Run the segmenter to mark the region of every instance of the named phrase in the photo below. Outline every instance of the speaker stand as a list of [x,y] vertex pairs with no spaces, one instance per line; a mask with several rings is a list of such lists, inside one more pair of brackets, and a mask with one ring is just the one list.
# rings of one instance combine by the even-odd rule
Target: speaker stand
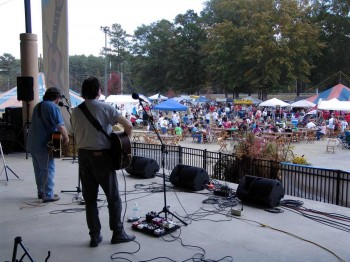
[[155,133],[156,133],[157,137],[161,144],[161,163],[162,171],[163,185],[164,205],[163,209],[159,212],[158,211],[158,215],[162,213],[164,213],[165,218],[166,222],[168,218],[168,213],[177,219],[186,226],[188,225],[186,222],[181,219],[176,215],[170,211],[168,206],[167,205],[166,186],[165,167],[165,156],[168,152],[167,151],[164,143],[160,136],[158,131],[155,127],[154,123],[153,118],[152,116],[149,116],[142,103],[142,101],[139,97],[139,102],[141,106],[143,111],[148,117],[149,122]]

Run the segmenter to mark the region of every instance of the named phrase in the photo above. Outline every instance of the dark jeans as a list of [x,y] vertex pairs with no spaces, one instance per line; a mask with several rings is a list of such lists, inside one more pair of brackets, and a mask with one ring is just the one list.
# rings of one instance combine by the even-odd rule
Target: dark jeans
[[316,139],[319,140],[321,140],[319,139],[325,135],[325,134],[318,131],[316,133]]
[[117,230],[123,228],[121,220],[122,205],[118,188],[118,183],[115,170],[112,167],[112,159],[106,150],[97,151],[80,149],[78,150],[79,168],[79,174],[82,184],[82,191],[86,206],[86,218],[90,236],[95,237],[99,235],[101,228],[99,217],[99,212],[97,204],[99,184],[101,186],[107,198],[109,214],[109,224],[111,230]]

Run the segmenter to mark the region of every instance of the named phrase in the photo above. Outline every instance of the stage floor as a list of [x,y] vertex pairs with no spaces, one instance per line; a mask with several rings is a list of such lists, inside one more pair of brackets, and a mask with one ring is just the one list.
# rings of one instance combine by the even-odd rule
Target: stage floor
[[[125,172],[125,183],[122,171],[118,171],[119,188],[122,193],[122,198],[127,200],[124,225],[127,232],[135,234],[137,242],[114,245],[110,244],[111,233],[108,222],[108,210],[102,190],[100,192],[100,212],[103,240],[97,248],[89,248],[89,237],[85,219],[84,206],[73,200],[77,193],[61,193],[61,190],[75,190],[78,185],[78,164],[56,158],[56,172],[55,184],[56,192],[61,196],[61,200],[53,203],[43,204],[36,198],[36,190],[31,159],[25,159],[25,153],[5,154],[6,164],[19,176],[20,181],[8,170],[9,181],[7,183],[4,169],[0,177],[0,261],[11,261],[14,244],[14,239],[18,236],[22,237],[23,243],[35,261],[45,261],[49,250],[51,255],[48,261],[111,261],[111,256],[118,261],[127,261],[116,258],[121,257],[134,261],[143,261],[160,257],[157,261],[182,261],[193,258],[200,258],[215,261],[257,261],[261,262],[282,261],[323,261],[327,262],[343,260],[350,261],[350,233],[324,225],[287,209],[283,209],[283,213],[270,213],[261,208],[243,204],[242,217],[230,216],[230,205],[232,201],[223,198],[207,200],[214,195],[207,190],[193,192],[168,188],[166,199],[171,212],[175,214],[189,225],[184,225],[176,219],[180,228],[171,234],[163,237],[154,237],[132,229],[127,219],[132,213],[131,209],[135,201],[138,201],[140,215],[144,217],[149,211],[160,212],[165,205],[164,195],[161,190],[162,178],[143,179],[133,177]],[[304,201],[303,207],[320,211],[336,213],[350,217],[350,209],[303,199],[298,199]],[[17,260],[23,254],[22,247],[18,247]],[[285,199],[299,200],[293,197],[285,196]],[[228,184],[230,188],[236,189],[237,185]],[[240,201],[235,209],[241,209]],[[338,221],[344,223],[349,227],[349,223]],[[171,174],[167,171],[166,176]]]

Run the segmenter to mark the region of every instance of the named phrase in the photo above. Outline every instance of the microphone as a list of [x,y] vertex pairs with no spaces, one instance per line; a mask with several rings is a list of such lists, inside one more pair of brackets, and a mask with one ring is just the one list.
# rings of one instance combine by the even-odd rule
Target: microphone
[[132,98],[136,100],[138,99],[139,101],[146,102],[146,101],[139,96],[140,95],[136,93],[132,93]]
[[64,107],[68,110],[70,109],[69,106],[65,105],[64,103],[60,101],[58,104],[59,105],[57,106]]

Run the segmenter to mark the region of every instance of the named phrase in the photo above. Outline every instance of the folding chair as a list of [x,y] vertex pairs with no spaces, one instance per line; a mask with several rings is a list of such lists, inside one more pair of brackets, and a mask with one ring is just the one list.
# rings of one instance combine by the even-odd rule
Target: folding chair
[[327,143],[326,150],[327,153],[335,153],[335,148],[337,144],[337,139],[334,139],[330,138]]
[[217,139],[219,146],[220,146],[219,151],[228,151],[227,146],[228,145],[226,141],[223,137],[218,137]]

